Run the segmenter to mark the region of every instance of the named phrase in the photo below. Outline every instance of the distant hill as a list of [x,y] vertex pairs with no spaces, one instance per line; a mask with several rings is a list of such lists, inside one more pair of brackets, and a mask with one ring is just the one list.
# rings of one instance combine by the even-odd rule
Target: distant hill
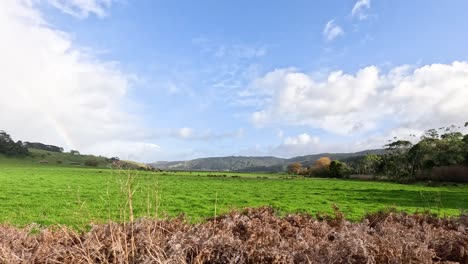
[[[29,154],[25,156],[7,156],[3,154],[0,154],[0,164],[16,164],[20,165],[29,164],[35,164],[43,166],[55,166],[88,167],[109,168],[112,166],[113,162],[117,160],[116,158],[109,158],[101,156],[89,155],[85,155],[77,153],[74,154],[69,152],[60,152],[49,150],[38,149],[32,148],[28,148]],[[126,160],[120,160],[119,162],[122,167],[133,169],[151,169],[147,164]]]
[[82,155],[76,150],[70,150],[70,152],[64,152],[64,148],[39,142],[30,142],[14,141],[8,133],[0,129],[0,164],[16,164],[20,165],[27,164],[33,164],[63,166],[82,166],[108,168],[113,167],[129,169],[152,170],[152,168],[146,164],[133,161],[124,160],[120,160],[116,157],[109,158],[101,156],[89,155]]
[[273,157],[258,157],[236,156],[229,156],[227,157],[219,157],[203,158],[186,161],[179,161],[167,162],[161,161],[150,164],[148,164],[154,167],[163,169],[184,170],[216,171],[234,171],[239,170],[244,168],[270,166],[274,166],[283,163],[284,159]]
[[288,159],[279,158],[270,156],[263,157],[247,156],[237,156],[217,157],[203,158],[185,161],[160,161],[149,164],[150,166],[161,169],[172,170],[187,170],[210,171],[227,171],[250,172],[278,172],[285,171],[287,165],[291,163],[298,162],[305,166],[311,166],[318,158],[325,156],[329,157],[334,160],[340,160],[345,161],[351,158],[362,156],[369,154],[384,154],[384,149],[373,149],[352,153],[324,153],[302,156],[295,157]]
[[50,151],[41,149],[29,148],[28,147],[29,153],[27,156],[19,157],[8,157],[4,155],[0,155],[0,163],[19,164],[36,164],[47,165],[70,166],[86,166],[86,162],[94,161],[96,165],[91,167],[107,167],[111,165],[111,160],[105,157],[91,155],[71,154],[73,153]]

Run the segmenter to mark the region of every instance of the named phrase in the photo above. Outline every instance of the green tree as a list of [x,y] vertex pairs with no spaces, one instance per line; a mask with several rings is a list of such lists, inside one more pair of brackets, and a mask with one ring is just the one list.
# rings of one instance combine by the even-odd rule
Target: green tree
[[394,137],[394,141],[389,143],[390,144],[385,145],[386,149],[386,153],[383,157],[384,167],[385,174],[391,177],[406,177],[412,175],[412,167],[410,163],[408,157],[408,153],[412,146],[412,142],[405,140],[399,140]]
[[339,160],[332,160],[329,166],[329,173],[331,177],[340,178],[342,178],[346,176],[348,172],[347,169],[346,163],[338,161]]
[[25,156],[30,154],[28,150],[23,144],[21,141],[16,142],[11,138],[9,134],[4,131],[0,130],[0,153],[4,154],[8,156]]
[[362,158],[358,164],[360,171],[360,173],[367,174],[375,174],[381,171],[383,166],[383,160],[381,156],[373,154],[367,154],[363,159]]

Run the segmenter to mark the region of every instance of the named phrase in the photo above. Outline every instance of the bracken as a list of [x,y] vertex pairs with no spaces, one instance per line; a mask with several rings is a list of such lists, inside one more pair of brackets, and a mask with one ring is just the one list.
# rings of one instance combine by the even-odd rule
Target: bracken
[[467,218],[438,218],[425,214],[410,215],[396,212],[391,210],[368,216],[359,224],[346,221],[336,208],[335,216],[321,217],[319,221],[309,215],[297,214],[281,218],[269,207],[254,209],[247,209],[210,219],[200,224],[189,224],[181,218],[169,220],[154,220],[142,219],[132,223],[96,225],[89,232],[79,233],[65,227],[52,227],[33,233],[34,226],[21,229],[6,225],[0,226],[0,263],[6,263],[458,263],[468,264],[468,251]]

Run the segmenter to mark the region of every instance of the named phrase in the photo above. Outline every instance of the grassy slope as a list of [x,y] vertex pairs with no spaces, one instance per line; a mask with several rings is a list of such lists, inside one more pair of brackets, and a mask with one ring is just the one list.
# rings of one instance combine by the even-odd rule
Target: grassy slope
[[[0,153],[0,166],[3,164],[8,165],[35,166],[40,166],[45,167],[50,166],[57,167],[55,166],[66,167],[85,167],[84,163],[88,160],[98,160],[98,168],[108,168],[112,165],[106,158],[106,157],[90,155],[75,155],[68,153],[64,153],[54,152],[37,149],[29,149],[31,155],[26,157],[7,157]],[[128,167],[135,168],[148,168],[149,166],[145,164],[133,161],[124,160],[120,161]],[[41,163],[41,161],[46,161],[49,163]]]
[[[228,173],[218,173],[227,177],[213,177],[214,174],[193,172],[161,173],[139,172],[134,185],[136,189],[134,201],[136,216],[154,215],[156,205],[160,205],[158,213],[165,212],[172,216],[183,213],[193,221],[197,221],[204,217],[214,216],[215,203],[219,214],[233,208],[254,207],[264,205],[270,205],[284,212],[307,212],[311,213],[331,211],[331,204],[336,203],[349,219],[358,220],[364,213],[395,205],[400,209],[412,212],[418,210],[430,209],[441,214],[457,215],[460,209],[468,209],[468,186],[428,187],[417,185],[403,185],[391,183],[325,179],[286,179],[279,175],[271,175]],[[4,159],[0,166],[0,222],[7,222],[17,225],[24,225],[34,222],[45,225],[56,224],[65,224],[82,228],[92,221],[103,222],[109,219],[118,220],[124,215],[121,210],[126,201],[120,190],[125,177],[110,169],[98,169],[39,165],[35,163],[28,164],[6,163]],[[231,177],[235,175],[242,177]]]
[[[68,153],[64,153],[54,152],[37,149],[29,149],[31,156],[23,157],[7,157],[1,154],[0,155],[0,165],[9,164],[25,165],[27,166],[31,165],[50,166],[79,166],[70,164],[71,163],[79,163],[84,166],[85,161],[89,159],[94,159],[99,161],[99,167],[106,167],[110,164],[107,162],[105,157],[99,157],[92,155],[75,155]],[[39,164],[40,161],[48,161],[48,164]],[[56,163],[60,160],[61,164]]]

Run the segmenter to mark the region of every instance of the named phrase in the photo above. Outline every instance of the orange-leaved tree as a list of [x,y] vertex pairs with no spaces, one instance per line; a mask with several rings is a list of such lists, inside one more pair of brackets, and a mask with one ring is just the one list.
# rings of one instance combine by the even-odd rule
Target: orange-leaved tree
[[328,157],[322,157],[315,161],[314,165],[314,169],[319,170],[328,170],[329,167],[331,163],[331,159]]
[[294,162],[296,163],[289,164],[287,167],[287,172],[290,174],[299,174],[302,170],[302,164],[298,162]]

